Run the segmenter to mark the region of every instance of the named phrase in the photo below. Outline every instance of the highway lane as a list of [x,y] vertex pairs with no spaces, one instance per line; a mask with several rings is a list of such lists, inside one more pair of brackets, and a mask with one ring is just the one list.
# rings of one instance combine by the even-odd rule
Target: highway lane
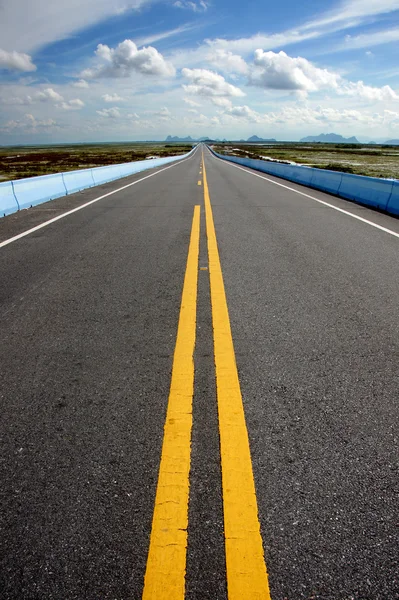
[[[218,420],[212,330],[216,309],[211,310],[208,253],[201,151],[193,158],[112,195],[0,249],[1,378],[2,504],[0,597],[10,599],[141,599],[154,513],[168,399],[179,322],[183,313],[182,294],[184,277],[198,266],[197,294],[191,294],[196,320],[191,463],[188,513],[186,597],[192,599],[227,599],[222,494]],[[304,192],[398,232],[397,220],[288,182],[285,188],[257,176],[216,159],[205,149],[205,165],[251,451],[257,505],[272,599],[387,600],[399,597],[395,495],[397,483],[398,239],[286,188]],[[0,222],[0,241],[40,223],[45,211],[52,216],[142,178],[138,176],[50,203]],[[200,206],[199,260],[187,260],[195,206]],[[234,587],[229,578],[229,599]],[[182,598],[182,591],[168,597]]]
[[[399,292],[398,239],[366,224],[214,158],[206,154],[208,181],[215,219],[251,445],[261,523],[272,596],[275,600],[304,598],[343,599],[387,599],[399,597],[397,553],[398,450],[397,431],[398,416]],[[270,177],[270,179],[311,195],[397,231],[399,221],[315,191]]]
[[[86,208],[1,249],[1,342],[0,346],[2,418],[2,539],[1,598],[140,598],[146,561],[181,294],[194,205],[202,201],[198,180],[200,155],[186,162]],[[94,189],[79,196],[84,199],[93,196]]]

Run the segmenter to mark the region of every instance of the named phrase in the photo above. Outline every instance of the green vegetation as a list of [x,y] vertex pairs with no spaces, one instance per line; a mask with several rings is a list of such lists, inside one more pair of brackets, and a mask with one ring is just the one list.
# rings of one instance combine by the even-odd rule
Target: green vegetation
[[254,145],[228,143],[230,144],[215,144],[214,149],[222,154],[228,154],[257,159],[264,157],[269,157],[276,160],[293,162],[318,168],[383,178],[399,178],[399,146],[389,146],[345,144],[295,143],[253,144]]
[[0,147],[0,181],[4,181],[94,167],[143,160],[150,156],[165,157],[188,153],[192,148],[191,144],[136,143],[75,145]]

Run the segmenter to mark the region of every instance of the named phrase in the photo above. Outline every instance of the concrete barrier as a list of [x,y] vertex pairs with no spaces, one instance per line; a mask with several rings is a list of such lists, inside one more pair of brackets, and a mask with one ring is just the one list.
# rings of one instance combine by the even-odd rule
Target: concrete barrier
[[14,192],[19,204],[20,209],[29,208],[38,204],[66,195],[67,192],[63,180],[62,173],[57,174],[35,177],[13,181]]
[[393,181],[369,177],[346,174],[342,174],[342,182],[338,192],[339,196],[381,209],[386,211],[388,202],[392,192],[393,185]]
[[362,204],[383,210],[391,214],[399,215],[399,181],[393,180],[388,180],[314,168],[296,165],[291,165],[225,155],[221,155],[211,150],[215,156],[227,161],[236,163],[316,189],[330,193]]
[[[105,167],[100,167],[92,169],[92,174],[95,185],[99,185],[108,182],[112,181],[121,177],[119,171],[113,166],[107,166]],[[118,165],[115,166],[118,167]]]
[[342,182],[343,173],[339,172],[332,171],[320,169],[313,169],[313,178],[311,184],[314,188],[334,194],[338,194],[339,189]]
[[140,172],[172,163],[189,157],[195,151],[194,147],[191,152],[184,155],[155,159],[149,159],[141,161],[73,171],[23,179],[0,183],[0,216],[4,216],[25,208],[29,208],[38,204],[85,189],[112,181]]
[[14,194],[12,182],[11,181],[7,182],[0,182],[0,217],[2,217],[17,211],[19,208],[18,203]]
[[92,169],[81,169],[83,170],[78,170],[62,173],[63,178],[65,187],[68,194],[74,193],[90,187],[94,186],[95,184],[92,174]]
[[391,195],[388,201],[387,207],[387,211],[392,214],[399,215],[399,181],[394,181]]

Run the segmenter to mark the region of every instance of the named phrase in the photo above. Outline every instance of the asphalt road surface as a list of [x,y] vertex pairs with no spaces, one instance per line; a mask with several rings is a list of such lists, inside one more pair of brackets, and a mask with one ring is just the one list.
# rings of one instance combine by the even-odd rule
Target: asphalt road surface
[[0,600],[355,600],[394,600],[399,598],[398,536],[399,262],[399,220],[313,190],[221,161],[200,146],[193,157],[166,168],[143,173],[51,202],[0,220],[0,366],[1,432]]

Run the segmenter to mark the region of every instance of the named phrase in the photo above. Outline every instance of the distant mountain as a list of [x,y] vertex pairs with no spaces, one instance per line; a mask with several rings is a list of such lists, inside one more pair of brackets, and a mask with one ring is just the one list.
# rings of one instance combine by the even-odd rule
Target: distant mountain
[[325,143],[347,143],[360,144],[356,137],[344,138],[343,136],[336,134],[332,133],[330,134],[321,134],[317,136],[309,136],[301,139],[300,142],[309,142],[318,143],[316,142]]
[[389,140],[383,143],[386,145],[399,145],[399,139],[391,139],[393,140]]
[[177,136],[170,136],[170,135],[166,138],[166,142],[192,142],[196,141],[189,136],[184,138],[181,138]]
[[259,138],[259,137],[255,135],[247,139],[248,142],[276,142],[276,139],[269,139]]

